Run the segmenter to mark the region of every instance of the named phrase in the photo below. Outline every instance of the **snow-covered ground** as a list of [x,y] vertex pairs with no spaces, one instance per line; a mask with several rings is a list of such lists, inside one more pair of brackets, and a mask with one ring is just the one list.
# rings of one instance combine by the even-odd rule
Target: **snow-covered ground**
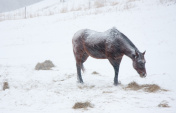
[[[147,113],[176,113],[176,78],[175,74],[176,54],[176,14],[176,4],[164,5],[160,5],[156,4],[144,6],[140,4],[136,4],[137,7],[127,10],[104,12],[86,15],[74,13],[67,13],[44,17],[39,17],[30,19],[14,20],[0,22],[0,95],[0,113],[58,113],[84,112],[95,113],[136,113],[140,112]],[[132,60],[125,56],[122,61],[119,74],[120,85],[116,87],[113,84],[114,71],[108,60],[99,60],[89,57],[87,61],[84,64],[86,71],[83,75],[84,85],[77,84],[76,69],[72,48],[72,38],[75,32],[81,29],[87,28],[99,31],[105,31],[114,26],[131,39],[131,40],[138,48],[142,52],[146,49],[146,68],[148,74],[146,78],[140,78],[136,71],[132,68]],[[142,91],[135,91],[125,90],[122,88],[132,81],[135,81],[140,84],[157,84],[162,88],[169,90],[168,92],[161,91],[154,93],[150,93]],[[57,66],[51,70],[45,71],[35,71],[35,66],[38,62],[42,62],[47,59],[51,60]],[[94,104],[94,108],[76,110],[71,107],[77,102],[83,102],[88,101]],[[167,101],[170,107],[167,108],[157,107],[163,101]],[[5,81],[9,82],[10,89],[3,91],[2,86]],[[100,74],[97,75],[91,74],[94,70]],[[145,4],[151,4],[152,0],[151,1]]]

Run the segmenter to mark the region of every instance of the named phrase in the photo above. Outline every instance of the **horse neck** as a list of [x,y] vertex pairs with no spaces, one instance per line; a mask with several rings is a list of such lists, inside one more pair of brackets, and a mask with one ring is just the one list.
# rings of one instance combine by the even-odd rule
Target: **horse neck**
[[135,50],[138,50],[135,48],[131,47],[127,47],[126,49],[125,47],[124,53],[125,55],[132,59],[133,59],[133,55],[135,54]]
[[124,46],[123,50],[125,55],[132,59],[133,59],[133,54],[134,56],[136,50],[137,52],[138,50],[134,44],[123,34],[122,33],[123,40],[124,41],[122,41]]

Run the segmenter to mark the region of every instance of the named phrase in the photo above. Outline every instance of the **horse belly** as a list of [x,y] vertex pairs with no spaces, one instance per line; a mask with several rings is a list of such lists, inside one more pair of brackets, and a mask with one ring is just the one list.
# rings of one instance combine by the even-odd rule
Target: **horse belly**
[[101,59],[105,59],[106,58],[105,51],[105,44],[104,43],[94,44],[88,44],[86,43],[84,48],[85,48],[87,54],[95,58]]

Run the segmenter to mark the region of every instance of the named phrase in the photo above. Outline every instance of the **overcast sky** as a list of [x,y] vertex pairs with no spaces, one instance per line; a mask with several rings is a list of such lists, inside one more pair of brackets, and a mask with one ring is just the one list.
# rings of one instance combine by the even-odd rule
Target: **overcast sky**
[[24,6],[30,5],[37,2],[41,1],[43,0],[0,0],[0,13],[14,10],[19,8],[26,7]]

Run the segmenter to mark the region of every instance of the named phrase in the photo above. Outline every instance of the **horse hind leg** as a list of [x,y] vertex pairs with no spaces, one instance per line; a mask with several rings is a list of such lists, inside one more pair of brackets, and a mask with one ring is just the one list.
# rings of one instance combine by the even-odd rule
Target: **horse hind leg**
[[77,79],[79,83],[83,83],[83,81],[81,73],[81,64],[80,63],[76,63],[77,71]]
[[85,71],[85,69],[83,63],[86,61],[89,56],[87,53],[84,53],[82,57],[82,63],[81,61],[82,67],[81,68],[84,73]]
[[82,62],[82,58],[83,54],[82,51],[77,52],[73,51],[74,53],[75,58],[76,62],[77,73],[77,77],[78,83],[83,83],[82,75],[81,74]]
[[83,81],[81,73],[81,69],[84,71],[83,63],[87,60],[88,56],[85,52],[84,54],[80,55],[76,55],[75,53],[76,62],[77,72],[77,78],[79,83],[83,83]]

